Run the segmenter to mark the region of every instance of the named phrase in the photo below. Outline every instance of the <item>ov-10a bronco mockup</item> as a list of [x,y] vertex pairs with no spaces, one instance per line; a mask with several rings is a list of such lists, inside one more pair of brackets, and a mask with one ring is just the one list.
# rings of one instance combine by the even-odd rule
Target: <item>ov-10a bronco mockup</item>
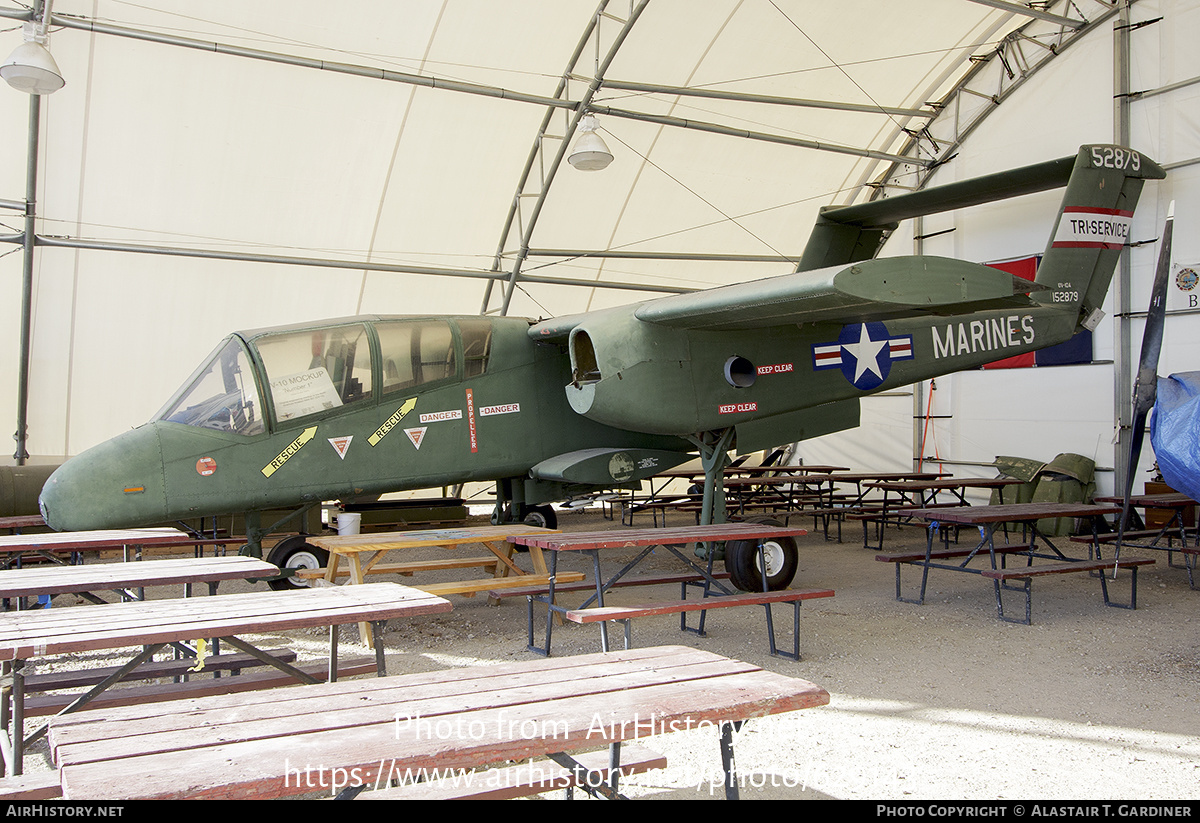
[[[553,516],[547,504],[591,491],[629,486],[700,455],[706,478],[702,523],[724,518],[720,479],[729,451],[749,452],[857,426],[859,397],[1057,344],[1096,323],[1144,181],[1165,177],[1160,166],[1128,147],[1083,146],[1076,156],[886,199],[823,210],[795,273],[544,321],[482,316],[361,317],[235,333],[224,340],[152,421],[68,460],[46,483],[39,503],[48,525],[65,530],[129,527],[209,514],[312,506],[324,501],[478,481],[497,482],[498,520]],[[1066,186],[1035,281],[1027,281],[986,265],[932,256],[875,257],[898,220]],[[727,546],[726,563],[740,570],[735,579],[786,587],[796,568],[795,545],[772,546],[764,572],[749,547]],[[314,550],[300,542],[270,556],[286,566],[310,562]]]

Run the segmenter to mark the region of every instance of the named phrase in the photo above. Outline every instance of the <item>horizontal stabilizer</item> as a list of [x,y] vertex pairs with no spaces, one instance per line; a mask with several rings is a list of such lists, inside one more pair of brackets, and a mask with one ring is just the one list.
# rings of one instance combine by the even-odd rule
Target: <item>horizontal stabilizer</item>
[[1027,308],[1035,305],[1026,294],[1043,287],[988,266],[940,257],[917,256],[868,260],[851,265],[799,273],[653,300],[639,306],[634,313],[639,320],[676,327],[711,330],[744,329],[812,322],[867,322],[917,314],[933,315],[1002,308]]
[[906,219],[953,210],[1066,186],[1076,161],[1076,155],[1015,169],[850,206],[825,208],[821,214],[822,220],[865,227],[885,226]]

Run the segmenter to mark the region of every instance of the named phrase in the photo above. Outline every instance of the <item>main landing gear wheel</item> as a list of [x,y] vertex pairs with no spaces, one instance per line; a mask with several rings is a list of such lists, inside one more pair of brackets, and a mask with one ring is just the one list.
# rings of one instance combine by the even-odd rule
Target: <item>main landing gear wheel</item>
[[[327,567],[329,556],[327,551],[307,544],[305,535],[297,535],[283,540],[272,549],[267,559],[271,563],[282,569],[315,569]],[[310,587],[309,581],[290,576],[269,581],[270,588],[277,591]]]
[[[732,583],[740,590],[750,592],[774,591],[786,588],[794,578],[798,567],[798,547],[793,537],[771,537],[761,542],[766,569],[759,561],[759,540],[730,541],[726,543],[724,561]],[[764,575],[767,583],[764,588]]]
[[547,505],[532,507],[522,507],[522,522],[527,525],[549,529],[557,529],[557,517],[555,512],[551,506]]

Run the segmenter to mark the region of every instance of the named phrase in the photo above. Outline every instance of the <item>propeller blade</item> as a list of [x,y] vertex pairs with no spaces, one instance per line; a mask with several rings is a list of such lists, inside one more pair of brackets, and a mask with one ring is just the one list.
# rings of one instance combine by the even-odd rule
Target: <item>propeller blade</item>
[[1172,246],[1174,211],[1174,201],[1171,200],[1160,244],[1160,249],[1142,343],[1138,369],[1133,392],[1133,421],[1126,470],[1121,517],[1119,523],[1115,558],[1119,560],[1120,550],[1129,515],[1133,481],[1143,442],[1146,420],[1155,402],[1157,390],[1157,369],[1161,351]]
[[1135,411],[1149,411],[1155,401],[1157,382],[1157,367],[1161,351],[1172,246],[1174,210],[1173,200],[1169,207],[1160,246],[1160,251],[1145,328],[1134,396]]

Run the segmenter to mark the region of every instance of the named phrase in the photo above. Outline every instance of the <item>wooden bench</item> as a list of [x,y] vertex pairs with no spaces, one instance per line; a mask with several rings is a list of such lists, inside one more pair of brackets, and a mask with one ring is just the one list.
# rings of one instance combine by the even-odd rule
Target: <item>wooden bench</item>
[[[1173,539],[1183,539],[1185,536],[1180,528],[1172,528],[1168,529],[1155,529],[1129,530],[1125,531],[1121,539],[1126,540],[1139,540],[1147,538],[1167,537],[1169,541]],[[1074,535],[1070,537],[1070,541],[1088,543],[1096,542],[1105,543],[1112,543],[1118,541],[1118,533],[1114,531],[1097,535],[1094,541],[1092,535]]]
[[[923,562],[927,556],[926,551],[909,551],[911,552],[881,553],[876,555],[875,560],[882,562],[904,563]],[[928,559],[952,559],[962,557],[967,557],[973,553],[987,555],[988,549],[968,549],[955,547],[929,552]],[[995,546],[994,552],[1004,555],[1025,552],[1029,548],[1025,545],[1016,544],[1010,545]]]
[[[258,672],[245,672],[235,676],[191,680],[177,683],[151,684],[107,690],[77,710],[86,711],[213,695],[230,694],[295,685],[295,677],[276,669]],[[41,694],[24,698],[24,713],[26,717],[49,716],[55,715],[70,705],[78,698],[78,694]],[[340,678],[372,673],[376,670],[375,657],[362,657],[339,661],[337,674]],[[295,667],[317,679],[325,677],[329,671],[327,661],[314,662]]]
[[421,782],[361,793],[356,798],[362,800],[500,800],[531,796],[558,789],[566,789],[569,797],[574,788],[579,787],[589,790],[601,785],[616,787],[620,778],[667,767],[667,760],[665,756],[639,745],[622,745],[620,749],[620,766],[615,770],[618,781],[612,780],[614,770],[610,770],[610,752],[606,750],[575,755],[574,759],[586,770],[581,773],[551,761],[539,761],[506,768],[497,768],[477,773],[460,771],[431,778]]
[[[412,587],[435,595],[457,594],[470,597],[480,592],[487,592],[493,589],[516,588],[531,586],[539,586],[544,590],[548,587],[551,575],[547,574],[531,574],[518,577],[496,578],[428,584],[413,585]],[[568,583],[583,581],[587,575],[581,572],[558,572],[557,581]]]
[[845,496],[837,495],[833,504],[813,507],[807,507],[800,510],[786,513],[784,517],[784,522],[790,524],[791,516],[812,517],[814,522],[814,529],[820,527],[826,540],[830,540],[830,523],[836,523],[836,539],[838,543],[843,542],[842,524],[853,515],[863,514],[864,506],[846,503],[840,504],[836,500]]
[[847,518],[867,522],[895,520],[904,523],[910,523],[912,512],[938,508],[951,508],[962,507],[960,503],[936,503],[928,506],[908,505],[891,505],[885,506],[868,504],[857,507],[857,511]]
[[[1122,548],[1132,548],[1154,550],[1167,552],[1167,564],[1170,569],[1187,569],[1190,588],[1195,589],[1195,557],[1200,554],[1200,548],[1187,545],[1188,533],[1186,529],[1176,528],[1127,530],[1122,537]],[[1093,544],[1112,544],[1117,542],[1118,536],[1116,532],[1097,534],[1094,541],[1091,535],[1078,535],[1070,537],[1071,541]],[[1176,551],[1184,555],[1182,567],[1175,562],[1173,555]],[[1157,545],[1157,540],[1164,536],[1168,539],[1165,545]],[[1125,541],[1138,541],[1151,538],[1154,542],[1150,543]],[[1180,545],[1174,544],[1177,539]]]
[[[534,598],[548,594],[548,583],[539,586],[517,587],[488,591],[489,603],[497,603],[504,598],[521,596],[526,598],[527,610],[527,635],[531,644],[533,636],[533,608]],[[704,578],[697,574],[669,574],[667,575],[643,576],[624,578],[613,584],[613,588],[634,586],[665,585],[677,584],[683,586],[703,584]],[[573,582],[562,582],[561,574],[555,584],[555,595],[576,592],[595,592],[595,582],[585,580]],[[729,572],[714,572],[712,576],[716,579],[728,579]],[[557,626],[562,624],[562,616],[556,612],[555,617]]]
[[749,512],[755,512],[768,513],[787,522],[789,517],[795,515],[808,515],[803,501],[783,499],[775,500],[753,500],[742,503],[731,503],[727,505],[728,518],[732,523],[741,519]]
[[699,512],[704,495],[677,495],[666,498],[662,498],[640,502],[628,500],[622,502],[622,525],[633,526],[633,517],[637,514],[650,512],[654,526],[658,528],[660,516],[662,520],[662,526],[666,527],[666,514],[668,510],[675,510],[695,513]]
[[[947,509],[962,508],[963,504],[956,502],[933,503],[924,507],[914,505],[864,506],[854,513],[847,516],[847,520],[861,521],[863,525],[863,544],[865,548],[874,548],[882,550],[884,531],[889,524],[897,528],[910,525],[925,527],[926,524],[913,519],[915,512],[933,509]],[[958,525],[951,523],[942,523],[944,544],[948,546],[950,541],[950,533],[953,529],[956,543]],[[874,524],[876,528],[877,544],[873,547],[869,541],[869,524]]]
[[105,602],[93,592],[119,592],[124,600],[144,600],[144,589],[156,586],[182,585],[188,593],[195,584],[206,584],[210,594],[214,594],[220,582],[232,580],[260,580],[274,577],[279,571],[276,566],[256,558],[240,556],[181,558],[124,562],[0,570],[0,596],[6,604],[11,599],[20,604],[25,597],[44,596],[49,606],[49,597],[58,594],[75,594],[99,605]]
[[28,801],[57,799],[62,797],[62,792],[59,771],[55,770],[5,777],[0,779],[0,801]]
[[[1156,561],[1151,558],[1124,558],[1114,564],[1113,560],[1077,561],[988,570],[981,571],[983,577],[996,581],[997,585],[996,596],[1000,619],[1029,625],[1031,621],[1031,578],[1059,574],[1086,572],[1099,572],[1105,605],[1117,608],[1136,609],[1137,589],[1137,570],[1139,566],[1153,565]],[[1108,574],[1114,571],[1114,565],[1116,569],[1128,569],[1131,574],[1131,595],[1129,604],[1114,603],[1110,599],[1108,589]],[[1000,588],[1008,590],[1023,591],[1025,596],[1025,617],[1022,621],[1004,616]],[[1006,583],[1018,579],[1023,585],[1019,588],[1011,588]]]
[[[906,598],[902,596],[901,564],[924,566],[927,560],[931,563],[935,561],[950,560],[988,554],[988,549],[979,547],[969,549],[957,547],[948,548],[927,552],[922,550],[876,554],[875,560],[881,562],[890,562],[895,564],[895,589],[897,602],[923,603],[924,597],[924,580],[919,599]],[[1028,546],[1021,544],[994,546],[994,552],[1003,558],[1011,554],[1020,554],[1028,551]]]
[[[666,575],[642,576],[622,578],[613,584],[613,588],[656,585],[698,584],[703,582],[703,577],[695,574],[670,574]],[[500,599],[518,596],[530,597],[538,595],[544,595],[547,591],[547,585],[519,588],[499,589],[489,592],[489,597]],[[595,584],[587,580],[567,583],[563,583],[560,575],[555,585],[555,594],[586,591],[595,592]],[[728,572],[714,572],[712,576],[717,579],[728,579]]]
[[[26,694],[94,686],[119,671],[120,667],[107,666],[103,667],[25,675],[24,681]],[[179,677],[196,673],[187,671],[196,665],[196,658],[181,658],[176,660],[158,661],[149,661],[123,677],[119,682]],[[206,657],[203,673],[224,672],[236,674],[243,669],[267,665],[263,662],[245,653],[212,655]],[[296,660],[297,654],[289,649],[278,649],[267,652],[275,659],[290,663]]]
[[[763,605],[766,611],[771,655],[800,660],[800,636],[799,632],[800,606],[803,601],[834,596],[834,590],[799,589],[768,592],[759,592],[712,596],[694,600],[684,599],[628,606],[609,606],[570,610],[564,614],[568,621],[583,624],[621,621],[624,625],[625,649],[631,648],[631,620],[639,617],[669,614],[680,614],[680,629],[705,636],[704,619],[707,611],[723,608],[752,605]],[[793,650],[789,653],[777,648],[771,609],[772,603],[792,603],[794,608],[793,635]],[[699,627],[694,628],[687,626],[686,613],[702,611]]]
[[[1179,528],[1158,529],[1128,530],[1121,537],[1123,548],[1132,548],[1154,550],[1167,552],[1167,562],[1169,567],[1178,569],[1186,567],[1174,564],[1172,556],[1174,552],[1187,553],[1187,533]],[[1117,531],[1094,535],[1074,535],[1070,537],[1071,541],[1095,546],[1099,544],[1108,545],[1117,543],[1118,539]],[[1166,536],[1166,545],[1157,544],[1157,540]],[[1154,541],[1150,543],[1138,542],[1147,539]],[[1178,540],[1179,546],[1174,542]]]
[[[472,597],[481,592],[487,592],[490,599],[499,599],[503,591],[515,589],[524,594],[527,589],[543,594],[548,588],[550,576],[545,574],[529,574],[516,577],[485,578],[436,583],[413,583],[409,587],[440,596],[454,594],[466,597]],[[295,573],[296,577],[308,579],[317,585],[331,585],[324,580],[326,569],[313,569]],[[560,583],[572,583],[583,581],[587,575],[581,572],[559,572],[557,578]],[[389,566],[375,566],[371,573],[385,573]],[[423,563],[416,564],[423,567],[428,564]]]
[[[372,574],[395,574],[403,576],[411,576],[419,572],[467,568],[487,568],[494,571],[500,561],[495,556],[459,557],[444,559],[375,564],[371,570]],[[292,573],[295,578],[309,580],[324,579],[329,575],[327,566],[310,569],[298,569]],[[352,570],[344,565],[336,569],[334,576],[338,578],[351,576]]]

